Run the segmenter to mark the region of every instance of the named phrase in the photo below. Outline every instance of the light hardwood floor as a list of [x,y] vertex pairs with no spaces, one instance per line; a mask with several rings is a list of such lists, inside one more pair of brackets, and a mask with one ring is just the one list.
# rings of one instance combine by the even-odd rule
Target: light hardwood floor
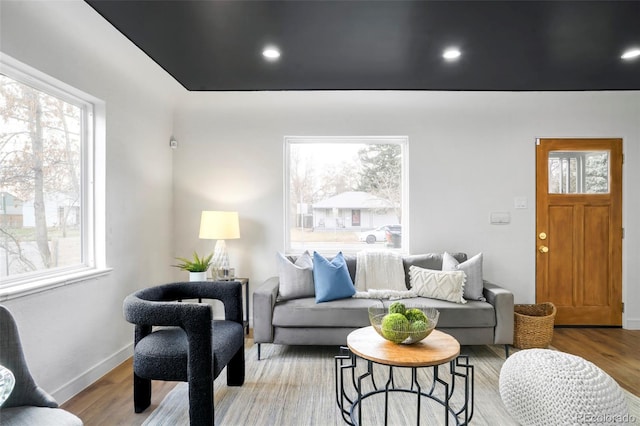
[[583,357],[600,367],[612,377],[624,388],[635,395],[640,397],[640,330],[624,330],[620,328],[555,328],[552,344],[556,349]]
[[[640,331],[633,331],[616,328],[555,328],[552,345],[559,350],[580,356],[596,364],[610,375],[625,389],[640,397]],[[134,426],[141,425],[176,383],[153,381],[152,404],[144,413],[135,414],[133,409],[132,392],[132,361],[129,359],[66,403],[61,407],[81,417],[86,426],[110,426],[117,425]],[[253,346],[252,338],[246,340],[246,348]]]

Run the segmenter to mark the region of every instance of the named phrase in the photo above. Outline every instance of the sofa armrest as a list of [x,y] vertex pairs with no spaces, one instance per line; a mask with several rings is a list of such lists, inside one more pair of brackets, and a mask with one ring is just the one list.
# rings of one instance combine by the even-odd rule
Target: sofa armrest
[[279,277],[270,277],[253,292],[253,321],[254,343],[269,343],[273,342],[273,310],[277,299],[279,286]]
[[496,325],[494,335],[494,344],[513,344],[514,316],[514,298],[513,293],[495,284],[484,281],[484,296],[488,302],[494,306],[496,317]]

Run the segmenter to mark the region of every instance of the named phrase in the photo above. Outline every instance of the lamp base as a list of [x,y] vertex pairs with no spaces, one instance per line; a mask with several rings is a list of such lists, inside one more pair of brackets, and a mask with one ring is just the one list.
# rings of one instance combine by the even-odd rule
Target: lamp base
[[[214,250],[214,253],[212,261],[211,272],[213,279],[220,279],[224,278],[224,270],[229,271],[229,259],[227,251],[226,246],[225,240],[217,240]],[[228,277],[228,271],[227,274]]]

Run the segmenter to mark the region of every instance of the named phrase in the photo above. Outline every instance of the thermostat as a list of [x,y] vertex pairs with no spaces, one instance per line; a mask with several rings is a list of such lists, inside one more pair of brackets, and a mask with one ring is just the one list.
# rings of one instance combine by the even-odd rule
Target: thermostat
[[500,225],[505,224],[509,224],[510,222],[510,213],[508,212],[491,212],[490,219],[490,223],[493,224],[498,224]]

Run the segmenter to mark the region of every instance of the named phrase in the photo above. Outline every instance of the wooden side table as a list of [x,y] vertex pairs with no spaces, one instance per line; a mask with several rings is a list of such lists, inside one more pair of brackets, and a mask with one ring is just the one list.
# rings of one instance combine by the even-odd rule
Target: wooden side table
[[[217,281],[225,281],[234,282],[232,281],[239,282],[244,288],[244,299],[245,307],[243,315],[243,326],[245,330],[246,335],[250,334],[249,333],[249,278],[236,277],[231,279],[220,279],[214,280]],[[213,281],[214,281],[212,278],[207,279]]]
[[[435,330],[425,339],[412,345],[395,344],[384,339],[371,326],[352,331],[347,338],[347,347],[342,347],[346,354],[335,357],[336,400],[346,423],[350,425],[362,425],[362,402],[369,397],[384,393],[384,423],[388,424],[388,411],[389,394],[395,392],[412,393],[416,395],[417,405],[417,424],[420,425],[420,408],[422,397],[428,398],[443,406],[445,414],[445,424],[449,425],[449,418],[454,419],[456,425],[468,424],[473,415],[473,388],[474,372],[467,356],[461,355],[459,342],[448,334]],[[394,368],[408,368],[412,371],[410,388],[404,388],[394,385]],[[429,390],[425,392],[418,381],[417,369],[432,366],[433,378]],[[463,380],[464,402],[454,409],[450,404],[450,399],[456,387],[456,378]],[[388,366],[388,376],[376,384],[373,363]],[[450,383],[438,374],[438,365],[450,363]],[[358,358],[367,362],[366,371],[356,373]],[[370,382],[369,391],[364,393],[365,381]],[[349,393],[348,387],[354,387],[355,397]]]

